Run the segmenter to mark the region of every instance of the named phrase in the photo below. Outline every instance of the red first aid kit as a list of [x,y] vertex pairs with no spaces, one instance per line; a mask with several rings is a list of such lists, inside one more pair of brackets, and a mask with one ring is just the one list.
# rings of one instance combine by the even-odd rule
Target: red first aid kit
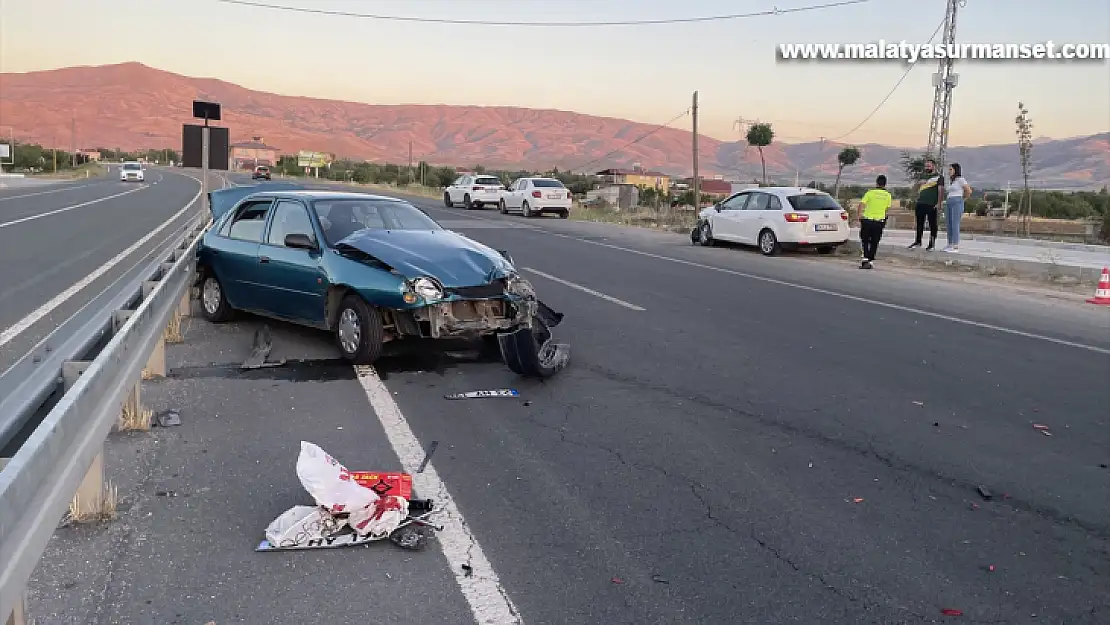
[[372,490],[380,496],[399,496],[408,500],[412,500],[412,476],[406,473],[398,472],[352,471],[350,474],[352,479],[359,485]]

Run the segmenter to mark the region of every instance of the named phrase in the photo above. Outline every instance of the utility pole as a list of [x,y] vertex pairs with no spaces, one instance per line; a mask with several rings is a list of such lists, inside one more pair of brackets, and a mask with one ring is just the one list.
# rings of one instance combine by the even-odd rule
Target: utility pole
[[77,144],[76,140],[75,119],[75,111],[71,119],[71,138],[73,151],[72,156],[72,165],[75,169],[77,165]]
[[692,99],[692,141],[693,189],[693,203],[695,215],[697,215],[700,204],[699,154],[698,129],[698,92],[694,91]]
[[[947,149],[953,90],[958,83],[958,74],[953,72],[954,59],[949,54],[940,59],[937,73],[933,74],[932,80],[935,91],[929,134],[926,151],[936,159],[943,173],[945,164],[945,153]],[[941,45],[948,47],[955,45],[955,38],[958,8],[966,5],[966,0],[946,0],[947,5]]]
[[53,173],[57,174],[57,159],[56,148],[57,142],[56,133],[55,133],[52,150],[53,168]]

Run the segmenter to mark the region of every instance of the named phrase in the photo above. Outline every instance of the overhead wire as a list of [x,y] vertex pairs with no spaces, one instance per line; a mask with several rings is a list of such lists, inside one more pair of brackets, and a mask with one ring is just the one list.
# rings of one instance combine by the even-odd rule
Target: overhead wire
[[[865,125],[876,114],[883,108],[907,77],[912,70],[918,65],[920,58],[915,62],[910,65],[882,100],[878,104],[862,121],[849,131],[836,137],[830,137],[825,140],[837,141],[853,134]],[[945,17],[938,25],[928,40],[925,45],[931,44],[945,24]]]
[[658,25],[711,22],[790,14],[833,8],[866,3],[871,0],[844,0],[784,9],[773,7],[767,10],[744,13],[678,18],[671,18],[585,22],[469,20],[461,19],[404,16],[366,13],[285,5],[249,0],[214,0],[219,3],[280,11],[376,20],[436,24],[498,26],[543,27],[601,27]]
[[618,153],[666,128],[679,119],[690,114],[691,109],[687,108],[686,110],[642,135],[618,148],[611,151],[600,157],[580,164],[567,170],[572,173],[576,171],[582,170],[591,165],[601,162]]

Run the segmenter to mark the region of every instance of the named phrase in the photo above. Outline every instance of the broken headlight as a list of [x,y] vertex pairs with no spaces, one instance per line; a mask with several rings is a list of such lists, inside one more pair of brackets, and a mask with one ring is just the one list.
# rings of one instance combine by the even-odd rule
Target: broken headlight
[[410,285],[413,292],[426,302],[433,302],[440,299],[445,295],[443,290],[432,278],[421,277],[411,281]]

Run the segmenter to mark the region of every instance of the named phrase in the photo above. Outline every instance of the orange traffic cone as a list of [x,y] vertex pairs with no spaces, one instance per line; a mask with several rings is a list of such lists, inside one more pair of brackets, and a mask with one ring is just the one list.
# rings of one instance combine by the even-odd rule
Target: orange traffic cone
[[1101,305],[1110,305],[1110,268],[1104,266],[1094,297],[1086,300],[1089,303]]

